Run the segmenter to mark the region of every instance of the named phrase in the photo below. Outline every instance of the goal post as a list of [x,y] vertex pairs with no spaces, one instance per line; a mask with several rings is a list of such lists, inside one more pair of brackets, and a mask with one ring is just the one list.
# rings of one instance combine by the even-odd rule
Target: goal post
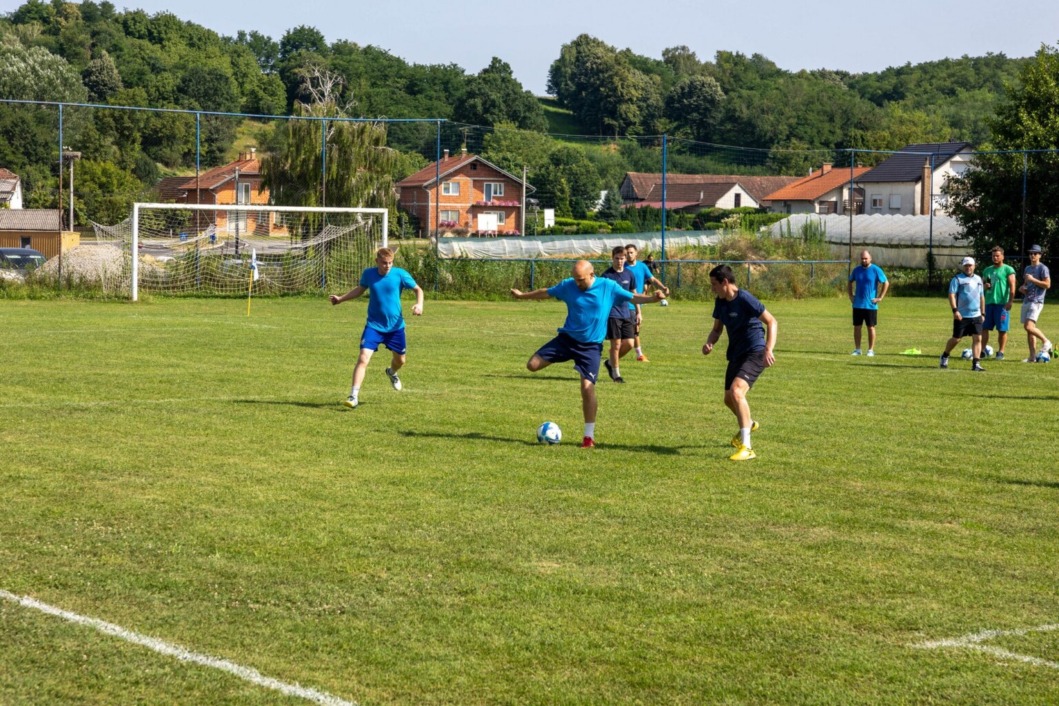
[[275,206],[262,204],[234,205],[160,203],[134,203],[127,236],[117,227],[107,228],[108,236],[119,245],[127,243],[131,301],[137,301],[141,290],[159,293],[220,295],[245,293],[254,267],[258,273],[253,291],[264,294],[297,293],[356,286],[361,271],[373,262],[375,249],[388,246],[388,210],[380,208]]

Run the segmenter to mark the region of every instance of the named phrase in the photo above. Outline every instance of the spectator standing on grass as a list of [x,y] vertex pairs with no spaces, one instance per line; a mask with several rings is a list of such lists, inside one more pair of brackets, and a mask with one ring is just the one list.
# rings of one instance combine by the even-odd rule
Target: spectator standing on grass
[[1016,285],[1016,276],[1014,268],[1004,262],[1004,249],[999,246],[994,246],[991,251],[992,264],[984,269],[982,274],[985,290],[985,318],[983,328],[982,345],[983,355],[989,342],[990,330],[997,329],[997,347],[995,360],[1004,360],[1010,322],[1010,312],[1012,307]]
[[510,293],[514,298],[543,300],[552,297],[564,302],[567,307],[567,317],[557,335],[534,353],[525,365],[529,371],[536,372],[554,363],[573,361],[575,370],[580,374],[584,432],[581,448],[595,447],[594,435],[598,404],[595,388],[601,358],[602,344],[607,332],[609,313],[618,304],[640,304],[665,299],[662,291],[650,296],[633,294],[614,281],[595,276],[592,264],[584,259],[573,264],[572,276],[549,288],[542,288],[527,293],[513,288]]
[[982,278],[975,274],[975,260],[971,257],[964,257],[961,263],[962,271],[952,278],[949,285],[948,296],[953,316],[952,336],[947,342],[943,353],[940,358],[940,367],[944,369],[948,368],[949,355],[960,339],[966,336],[972,336],[972,371],[983,373],[984,369],[980,363],[985,302]]
[[[616,383],[625,383],[620,371],[620,357],[633,348],[635,333],[635,315],[625,301],[617,301],[610,311],[607,323],[607,338],[610,342],[608,358],[604,363],[610,377]],[[635,279],[632,273],[624,267],[626,259],[626,252],[624,246],[617,246],[612,249],[612,265],[601,276],[616,282],[624,289],[631,293],[635,292]],[[635,312],[640,310],[639,305],[635,305]]]
[[[669,288],[654,276],[648,267],[642,262],[637,262],[638,248],[635,244],[631,243],[625,246],[626,254],[626,269],[630,270],[635,278],[636,293],[640,294],[644,293],[646,284],[650,284],[668,296]],[[639,334],[642,323],[642,309],[636,308],[635,313],[635,327],[634,346],[636,353],[636,360],[640,362],[649,362],[647,357],[643,353]]]
[[376,254],[376,266],[363,271],[359,285],[343,295],[330,295],[329,300],[333,306],[356,298],[370,291],[366,323],[361,337],[359,357],[354,369],[350,394],[343,404],[351,409],[359,406],[359,393],[370,359],[380,345],[384,345],[392,352],[391,365],[385,371],[394,390],[401,391],[402,384],[397,373],[405,364],[407,351],[405,326],[400,299],[401,292],[405,289],[413,289],[416,295],[416,303],[412,309],[413,315],[419,316],[423,314],[424,291],[405,269],[393,267],[394,253],[388,248],[380,248]]
[[1041,341],[1041,352],[1050,355],[1052,348],[1052,343],[1036,325],[1044,305],[1045,292],[1051,287],[1049,267],[1041,263],[1042,250],[1039,245],[1033,244],[1028,252],[1030,264],[1024,269],[1023,284],[1020,289],[1024,296],[1021,309],[1020,319],[1027,333],[1029,357],[1022,362],[1036,362],[1037,356],[1036,345],[1037,339]]
[[730,442],[737,450],[729,460],[742,461],[757,458],[751,444],[751,433],[759,428],[758,422],[753,420],[746,398],[748,392],[765,368],[775,364],[774,349],[778,333],[778,324],[775,318],[756,297],[736,285],[734,273],[729,265],[718,265],[710,273],[710,286],[716,297],[713,313],[713,326],[702,349],[703,355],[709,355],[720,338],[722,329],[726,329],[728,334],[727,362],[724,402],[737,419],[739,431]]
[[859,357],[862,353],[862,328],[865,324],[868,329],[868,342],[867,357],[873,357],[876,340],[876,333],[878,306],[888,291],[889,283],[883,270],[873,263],[869,250],[863,250],[860,255],[861,264],[850,272],[847,288],[848,295],[853,307],[853,320],[855,348],[851,355]]

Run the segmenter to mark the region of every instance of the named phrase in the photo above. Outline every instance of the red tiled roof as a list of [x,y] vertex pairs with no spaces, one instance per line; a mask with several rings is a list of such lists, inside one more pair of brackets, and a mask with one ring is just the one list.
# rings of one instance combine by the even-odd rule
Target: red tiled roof
[[11,171],[5,168],[0,167],[0,179],[19,179],[18,175]]
[[[693,184],[737,183],[758,203],[769,200],[767,195],[799,179],[792,176],[766,176],[678,174],[666,173],[667,192],[675,185]],[[626,177],[636,200],[643,200],[655,184],[661,185],[662,173],[649,173],[627,172]]]
[[[669,183],[667,178],[666,191],[666,203],[668,208],[680,208],[674,204],[682,202],[689,202],[706,206],[714,206],[716,202],[737,186],[737,182],[701,183],[681,183],[675,184]],[[644,200],[661,203],[662,189],[661,183],[657,183],[650,189]]]
[[403,187],[424,186],[428,184],[432,184],[438,175],[442,181],[448,175],[454,172],[464,165],[477,160],[489,164],[476,155],[470,154],[463,154],[444,158],[438,162],[432,163],[397,183],[396,187]]
[[155,186],[161,201],[176,201],[185,197],[187,189],[183,185],[188,181],[188,177],[187,176],[163,177]]
[[[850,171],[846,168],[833,169],[829,168],[828,171],[818,170],[768,195],[766,200],[775,201],[812,201],[850,182]],[[855,178],[869,171],[870,167],[855,167],[853,173]]]
[[216,167],[201,173],[198,178],[194,177],[187,177],[180,188],[187,190],[204,189],[215,189],[233,179],[237,169],[240,177],[255,178],[260,176],[260,163],[257,158],[238,160]]

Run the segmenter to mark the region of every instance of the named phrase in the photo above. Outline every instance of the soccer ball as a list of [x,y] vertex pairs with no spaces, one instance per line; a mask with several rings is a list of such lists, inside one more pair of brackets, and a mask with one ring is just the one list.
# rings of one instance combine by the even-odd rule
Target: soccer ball
[[983,358],[989,358],[993,357],[994,350],[990,345],[986,345],[983,350]]
[[547,421],[540,425],[537,431],[537,439],[539,443],[554,445],[560,443],[562,437],[562,433],[558,425],[553,422]]
[[664,299],[659,302],[661,304],[659,305],[664,307],[669,306],[669,304],[668,300]]
[[1049,353],[1043,352],[1039,352],[1036,357],[1036,362],[1041,363],[1048,363],[1051,359]]
[[973,358],[973,351],[971,348],[967,348],[962,351],[961,356],[964,360],[965,359],[969,360]]

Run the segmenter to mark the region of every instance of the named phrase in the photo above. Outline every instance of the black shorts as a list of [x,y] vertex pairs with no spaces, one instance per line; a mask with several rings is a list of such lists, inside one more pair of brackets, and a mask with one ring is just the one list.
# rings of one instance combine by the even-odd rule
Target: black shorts
[[853,308],[853,324],[855,327],[865,324],[870,327],[875,327],[877,324],[877,319],[878,309]]
[[981,335],[983,330],[984,317],[977,317],[975,318],[964,318],[953,321],[953,332],[952,337],[958,339],[962,338],[966,336]]
[[624,319],[612,317],[608,319],[607,328],[607,340],[622,339],[633,339],[636,334],[635,320],[631,318]]
[[725,390],[730,390],[736,378],[740,378],[746,381],[749,387],[753,385],[765,368],[765,349],[759,349],[750,352],[741,357],[728,362],[725,379]]
[[535,355],[550,363],[558,363],[573,360],[575,368],[583,379],[596,383],[601,360],[602,343],[586,343],[578,341],[565,333],[560,332],[557,336],[536,351]]

